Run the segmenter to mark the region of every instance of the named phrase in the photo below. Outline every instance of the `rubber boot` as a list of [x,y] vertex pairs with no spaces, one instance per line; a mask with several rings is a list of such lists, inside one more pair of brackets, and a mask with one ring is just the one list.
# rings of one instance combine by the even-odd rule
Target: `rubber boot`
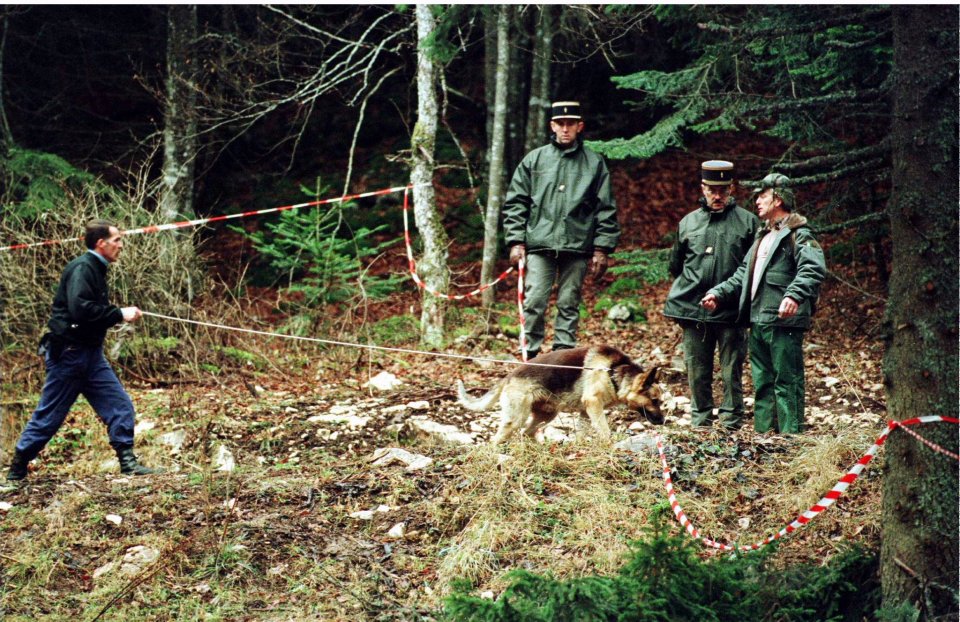
[[121,473],[127,475],[146,475],[159,473],[162,471],[155,469],[151,469],[139,463],[137,456],[134,453],[131,447],[116,450],[120,465]]
[[25,455],[20,452],[15,450],[14,456],[6,479],[13,482],[17,482],[25,479],[28,473],[28,464],[30,461]]

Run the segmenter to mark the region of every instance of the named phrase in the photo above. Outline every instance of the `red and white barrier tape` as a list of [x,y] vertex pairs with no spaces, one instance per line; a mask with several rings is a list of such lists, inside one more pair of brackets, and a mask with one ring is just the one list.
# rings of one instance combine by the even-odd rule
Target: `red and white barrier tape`
[[900,429],[904,432],[913,437],[936,452],[946,455],[956,460],[960,461],[960,455],[950,451],[928,440],[917,433],[901,424]]
[[[351,195],[279,207],[192,220],[144,227],[123,231],[124,236],[151,233],[197,226],[216,222],[267,214],[327,204],[339,203],[357,199],[389,194],[401,191],[407,191],[411,186],[402,186]],[[43,246],[53,245],[82,240],[82,237],[57,240],[49,240],[41,242],[18,244],[0,247],[0,252]]]
[[513,360],[491,359],[465,355],[424,351],[409,349],[337,341],[325,339],[282,334],[228,326],[219,324],[181,318],[141,310],[142,315],[166,320],[231,331],[290,340],[302,341],[344,347],[412,354],[443,358],[447,358],[510,365],[525,365],[566,369],[609,371],[606,367],[587,367],[527,362]]
[[[474,297],[505,279],[513,270],[512,266],[504,271],[493,281],[486,284],[482,284],[476,289],[465,294],[453,295],[440,292],[428,286],[419,276],[416,271],[416,263],[413,257],[411,238],[408,219],[409,205],[409,188],[404,191],[403,210],[404,235],[409,269],[412,279],[417,287],[437,297],[449,300],[461,300]],[[528,358],[527,354],[526,339],[524,324],[523,301],[523,274],[524,264],[521,259],[518,269],[518,305],[520,325],[520,338],[522,361],[526,362]]]
[[525,323],[524,309],[523,305],[524,301],[524,287],[525,265],[525,259],[521,258],[518,264],[517,304],[519,319],[519,336],[521,349],[522,361],[526,362],[528,359],[528,353]]
[[937,422],[960,423],[960,419],[950,417],[932,416],[925,416],[897,422],[892,420],[876,441],[858,461],[823,498],[789,524],[776,533],[759,542],[749,545],[737,545],[722,543],[703,536],[687,517],[676,498],[668,465],[663,448],[663,438],[657,435],[657,446],[663,469],[663,477],[670,504],[677,519],[690,535],[705,546],[727,551],[751,551],[759,549],[778,539],[803,527],[819,514],[833,504],[859,476],[879,450],[892,430],[898,427],[906,430],[906,426]]
[[473,297],[479,294],[500,282],[513,271],[512,266],[503,272],[493,281],[486,284],[482,284],[476,289],[465,294],[457,295],[446,294],[431,288],[424,282],[420,278],[416,271],[416,264],[413,258],[411,239],[408,220],[409,202],[409,189],[404,191],[403,208],[403,216],[405,240],[409,271],[413,280],[418,287],[437,297],[452,300],[461,300]]

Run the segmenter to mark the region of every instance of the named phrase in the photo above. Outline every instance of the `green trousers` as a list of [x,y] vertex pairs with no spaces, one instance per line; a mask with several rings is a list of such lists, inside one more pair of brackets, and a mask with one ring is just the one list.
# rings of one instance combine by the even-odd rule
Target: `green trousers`
[[557,317],[554,328],[554,339],[553,350],[576,347],[582,289],[588,266],[588,257],[579,254],[538,252],[526,254],[526,278],[524,290],[524,323],[527,339],[527,350],[532,355],[538,353],[542,347],[545,331],[545,315],[553,285],[557,283]]
[[794,328],[782,328],[770,325],[752,324],[749,341],[750,357],[755,390],[755,431],[766,432],[772,429],[785,434],[802,432],[804,412],[804,370],[802,352],[803,330]]
[[747,350],[746,330],[736,325],[682,321],[683,335],[683,347],[691,398],[692,425],[697,426],[709,425],[714,407],[713,392],[714,351],[718,351],[723,385],[723,400],[718,410],[721,424],[728,428],[740,427],[744,412],[742,372]]

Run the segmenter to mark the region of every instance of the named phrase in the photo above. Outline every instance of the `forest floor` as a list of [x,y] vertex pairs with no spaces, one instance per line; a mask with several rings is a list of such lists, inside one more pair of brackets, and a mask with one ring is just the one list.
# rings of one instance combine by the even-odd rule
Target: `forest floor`
[[[615,573],[657,514],[672,520],[654,440],[662,434],[678,502],[704,537],[745,546],[774,534],[819,500],[865,452],[884,429],[886,414],[882,372],[884,289],[869,259],[849,253],[824,284],[817,315],[805,341],[807,428],[798,436],[753,433],[751,400],[742,430],[692,429],[676,324],[660,316],[669,281],[629,292],[646,310],[643,322],[614,322],[593,307],[601,297],[616,298],[617,274],[586,287],[581,344],[614,344],[645,366],[658,365],[667,419],[661,427],[637,420],[619,406],[607,411],[616,443],[633,438],[632,450],[575,435],[565,415],[536,443],[517,439],[495,450],[487,442],[496,424],[495,413],[471,413],[457,406],[455,380],[461,377],[472,392],[488,388],[514,365],[469,359],[517,360],[517,340],[502,333],[517,325],[513,279],[498,287],[496,307],[484,313],[476,300],[449,305],[445,353],[466,358],[328,346],[243,334],[198,331],[195,347],[219,358],[216,367],[190,365],[188,352],[160,378],[117,364],[138,411],[137,451],[144,463],[166,469],[161,475],[121,477],[101,425],[82,399],[38,460],[24,486],[0,490],[0,618],[7,620],[61,619],[108,620],[437,620],[453,580],[468,579],[479,593],[495,599],[509,583],[508,571],[523,569],[560,578]],[[768,563],[781,567],[802,563],[821,565],[852,544],[879,551],[881,468],[874,463],[831,508],[777,543]],[[684,155],[637,164],[645,170],[614,171],[614,188],[623,201],[624,248],[656,248],[677,222],[675,196],[690,196],[697,186],[677,181]],[[386,301],[316,309],[312,335],[416,350],[420,292],[410,283]],[[232,300],[244,325],[271,332],[290,320],[292,301],[272,288],[235,285],[250,259],[248,242],[221,230],[207,256],[211,274],[229,283],[206,302],[215,312]],[[0,450],[9,450],[36,401],[36,394],[4,395]],[[478,243],[452,246],[455,294],[476,287]],[[6,358],[6,382],[38,388],[42,371],[37,363]],[[407,265],[402,245],[384,255],[375,270],[397,272]],[[398,382],[390,389],[375,389],[369,382],[386,372]],[[471,196],[439,193],[442,202],[471,202]],[[744,372],[745,395],[753,396],[748,364]],[[845,244],[842,234],[823,246]],[[720,554],[702,547],[704,559]]]
[[[507,571],[520,568],[561,577],[614,572],[623,562],[630,542],[644,537],[652,514],[667,503],[659,458],[648,442],[629,452],[556,426],[540,444],[517,440],[496,450],[486,443],[495,424],[494,414],[470,413],[456,406],[454,380],[463,377],[469,389],[487,388],[513,366],[407,354],[277,344],[255,336],[241,343],[253,355],[229,374],[186,377],[162,387],[124,376],[139,411],[138,452],[146,464],[166,468],[164,475],[119,477],[115,460],[90,408],[80,402],[23,487],[0,492],[0,616],[7,620],[56,619],[406,620],[435,618],[453,579],[465,578],[493,598],[505,587]],[[644,365],[658,364],[668,417],[663,427],[636,421],[618,407],[608,412],[617,440],[663,436],[680,506],[706,537],[750,545],[781,529],[824,495],[884,430],[885,411],[879,334],[883,308],[876,283],[852,273],[825,283],[819,313],[805,342],[807,429],[797,437],[753,433],[751,418],[737,433],[691,428],[684,410],[685,376],[677,364],[678,328],[659,314],[669,283],[646,287],[639,295],[648,310],[645,323],[613,323],[596,311],[582,322],[582,342],[616,344]],[[772,564],[821,563],[852,543],[873,551],[879,548],[880,470],[876,465],[807,527],[779,541]],[[477,328],[489,325],[474,305],[475,314],[461,312],[449,329],[458,333],[446,352],[481,358],[515,358],[516,340]],[[419,308],[415,290],[368,310],[371,320]],[[428,459],[408,467],[409,456],[377,461],[377,450],[401,449]],[[403,383],[388,391],[371,388],[368,382],[385,371]],[[416,349],[415,335],[396,331],[392,344]],[[452,440],[437,439],[438,424],[457,428]],[[22,421],[31,406],[27,397],[12,415]],[[585,308],[591,309],[599,290],[588,285]],[[498,305],[505,316],[515,313],[507,302]],[[509,284],[497,298],[512,301]],[[747,369],[745,395],[753,395]]]

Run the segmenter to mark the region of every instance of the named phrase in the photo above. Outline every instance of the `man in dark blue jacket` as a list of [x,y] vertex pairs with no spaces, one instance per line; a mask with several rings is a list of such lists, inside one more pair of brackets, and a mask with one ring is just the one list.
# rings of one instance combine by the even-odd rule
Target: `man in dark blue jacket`
[[134,322],[142,316],[138,307],[120,308],[108,302],[107,270],[109,265],[117,260],[123,247],[122,233],[109,221],[97,220],[86,225],[85,241],[88,251],[68,264],[64,270],[53,303],[48,332],[41,341],[41,352],[44,356],[47,374],[39,403],[18,441],[7,479],[14,482],[24,479],[28,472],[28,463],[34,459],[61,427],[70,409],[79,395],[83,394],[106,425],[111,444],[118,456],[122,473],[137,476],[156,472],[139,463],[133,451],[135,410],[131,400],[103,355],[103,344],[107,329],[121,322]]

